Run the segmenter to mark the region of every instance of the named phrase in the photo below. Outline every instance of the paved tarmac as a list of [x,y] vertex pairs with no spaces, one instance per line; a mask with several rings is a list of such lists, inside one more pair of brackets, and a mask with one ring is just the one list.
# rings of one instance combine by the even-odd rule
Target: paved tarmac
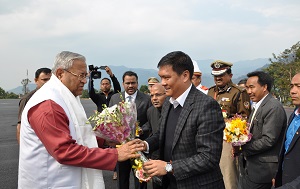
[[[0,99],[0,189],[17,189],[18,162],[19,150],[19,146],[16,140],[16,127],[18,110],[18,106],[19,100],[17,99],[8,100],[6,99]],[[106,189],[117,189],[117,181],[112,180],[112,176],[113,172],[111,171],[103,171],[104,178],[106,187]],[[92,115],[96,108],[92,101],[85,98],[82,102],[88,116]],[[293,108],[285,108],[288,116],[293,112]],[[133,183],[133,177],[131,174],[130,188],[134,188]],[[148,189],[152,189],[150,182],[148,185]]]
[[[19,150],[19,146],[16,140],[16,129],[19,99],[0,99],[0,189],[16,189],[17,187],[18,164]],[[113,171],[103,171],[103,174],[105,182],[106,189],[117,189],[117,181],[112,179]],[[87,99],[83,99],[82,102],[88,116],[92,115],[96,107],[92,101]],[[134,189],[133,180],[133,176],[131,173],[130,188]],[[148,185],[148,189],[152,189],[150,182]]]

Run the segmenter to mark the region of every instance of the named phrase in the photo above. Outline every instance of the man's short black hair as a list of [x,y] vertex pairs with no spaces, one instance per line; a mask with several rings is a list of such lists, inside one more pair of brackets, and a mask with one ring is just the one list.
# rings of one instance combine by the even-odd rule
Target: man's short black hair
[[173,71],[177,73],[177,75],[181,75],[185,70],[188,70],[190,74],[190,78],[191,80],[194,73],[194,68],[193,63],[191,59],[188,55],[183,52],[179,51],[175,51],[170,53],[169,53],[162,58],[159,62],[157,66],[157,67],[170,66],[172,67]]
[[252,77],[257,76],[258,78],[258,83],[262,86],[267,85],[267,90],[270,92],[272,88],[273,84],[273,79],[268,73],[261,71],[253,71],[255,72],[251,72],[247,74],[248,79],[250,77]]
[[138,81],[138,77],[136,73],[132,71],[126,71],[123,75],[122,80],[123,78],[123,83],[124,81],[125,76],[135,76],[137,81]]
[[51,73],[51,69],[47,68],[42,68],[38,69],[35,73],[35,77],[36,79],[39,78],[39,77],[41,73],[50,74]]
[[101,84],[103,80],[108,80],[109,82],[109,84],[111,84],[111,80],[108,78],[102,78],[100,82]]
[[243,79],[241,79],[238,83],[238,85],[242,84],[246,84],[247,80],[247,78]]

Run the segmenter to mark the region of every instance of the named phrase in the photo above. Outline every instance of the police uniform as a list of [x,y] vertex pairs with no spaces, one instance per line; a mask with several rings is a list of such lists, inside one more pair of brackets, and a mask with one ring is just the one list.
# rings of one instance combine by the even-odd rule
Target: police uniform
[[[209,88],[208,95],[214,98],[220,105],[224,118],[229,118],[235,115],[235,114],[239,114],[246,118],[250,115],[250,100],[249,96],[245,90],[232,83],[231,79],[224,87],[217,87],[216,85]],[[226,189],[237,189],[238,180],[237,159],[232,157],[232,145],[223,141],[223,148],[220,163],[220,167],[222,172],[225,185]],[[212,75],[219,76],[225,74],[230,67],[231,69],[232,63],[226,62],[218,60],[211,64],[212,70]]]
[[212,97],[219,103],[222,110],[223,116],[225,112],[227,118],[233,117],[235,114],[239,114],[246,118],[250,115],[250,101],[249,96],[246,91],[246,90],[239,87],[231,82],[221,89],[217,89],[219,87],[215,86],[210,87],[208,91],[208,95]]

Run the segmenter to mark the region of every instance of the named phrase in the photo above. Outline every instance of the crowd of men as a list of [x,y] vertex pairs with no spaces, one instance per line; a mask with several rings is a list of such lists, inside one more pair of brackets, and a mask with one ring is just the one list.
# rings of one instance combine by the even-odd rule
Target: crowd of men
[[[297,160],[300,154],[299,144],[300,98],[300,72],[293,77],[290,86],[290,94],[293,103],[296,107],[288,122],[285,111],[281,103],[271,95],[273,80],[268,73],[260,71],[249,72],[246,78],[237,85],[232,82],[232,63],[218,60],[211,63],[215,85],[209,88],[201,84],[202,73],[197,62],[193,60],[184,52],[176,51],[166,54],[157,64],[159,79],[152,77],[148,79],[149,93],[146,94],[138,90],[138,75],[131,71],[125,71],[122,77],[123,92],[117,78],[108,66],[104,68],[110,78],[101,78],[100,83],[100,93],[95,92],[94,86],[93,73],[88,71],[85,57],[77,53],[63,51],[56,56],[52,70],[43,68],[38,70],[36,74],[37,89],[20,100],[20,106],[17,136],[20,146],[18,186],[22,188],[105,188],[101,169],[114,171],[113,179],[117,180],[119,189],[129,189],[129,180],[132,169],[131,159],[139,157],[138,151],[142,151],[151,159],[142,165],[146,173],[152,177],[153,189],[223,189],[243,189],[300,188],[300,164]],[[135,102],[137,109],[137,117],[140,127],[138,138],[116,148],[103,139],[94,136],[79,98],[87,81],[90,97],[99,112],[122,101]],[[252,139],[239,148],[233,148],[231,144],[223,141],[224,120],[239,114],[248,121]],[[135,189],[146,189],[148,184],[135,178]]]

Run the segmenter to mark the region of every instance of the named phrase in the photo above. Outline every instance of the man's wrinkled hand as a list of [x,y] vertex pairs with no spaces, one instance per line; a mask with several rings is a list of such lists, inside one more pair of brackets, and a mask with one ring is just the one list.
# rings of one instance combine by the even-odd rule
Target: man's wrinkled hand
[[136,152],[141,151],[143,151],[144,147],[144,143],[139,139],[135,139],[133,140],[121,145],[121,146],[117,148],[118,154],[118,161],[123,162],[121,161],[125,161],[131,158],[137,158],[141,155],[136,153]]

